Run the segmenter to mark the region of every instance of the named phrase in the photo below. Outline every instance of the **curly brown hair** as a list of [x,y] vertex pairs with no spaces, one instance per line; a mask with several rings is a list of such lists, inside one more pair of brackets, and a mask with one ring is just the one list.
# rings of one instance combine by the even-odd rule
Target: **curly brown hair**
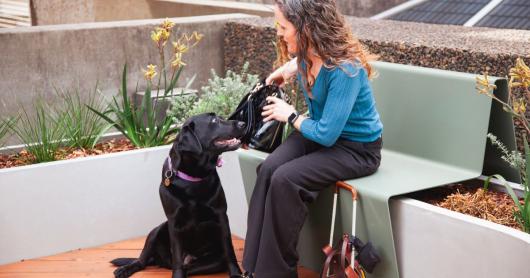
[[[370,53],[353,35],[350,27],[345,21],[344,16],[336,9],[336,0],[321,0],[317,1],[309,0],[275,0],[275,3],[287,20],[293,24],[297,31],[297,41],[298,49],[296,55],[298,58],[298,70],[302,78],[302,84],[308,93],[312,98],[310,81],[314,81],[316,77],[311,74],[309,70],[313,64],[309,58],[308,47],[312,47],[316,53],[324,62],[325,68],[332,68],[337,67],[346,70],[340,65],[344,63],[359,64],[367,71],[369,77],[372,78],[375,73],[368,61],[375,60],[377,56]],[[305,70],[300,66],[303,61],[307,66]]]

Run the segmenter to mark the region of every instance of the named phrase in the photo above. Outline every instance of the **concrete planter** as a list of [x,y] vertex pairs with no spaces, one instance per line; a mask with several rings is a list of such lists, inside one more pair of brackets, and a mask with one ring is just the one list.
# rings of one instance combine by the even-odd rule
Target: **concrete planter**
[[169,150],[169,146],[158,147],[77,159],[38,164],[0,170],[0,246],[0,264],[26,259],[49,255],[74,249],[94,246],[115,241],[144,235],[153,227],[163,221],[165,217],[159,200],[157,188],[160,180],[161,166]]
[[413,278],[418,277],[429,277],[434,278],[441,277],[500,277],[509,278],[523,277],[528,271],[527,261],[530,254],[530,235],[505,226],[431,205],[414,199],[404,198],[391,200],[391,210],[393,230],[399,267],[401,277]]
[[[0,264],[54,254],[80,248],[89,247],[140,236],[145,236],[151,229],[165,220],[158,193],[162,165],[168,154],[170,146],[157,147],[104,155],[25,166],[0,170]],[[242,186],[232,172],[239,172],[236,155],[227,153],[225,165],[219,170],[227,198],[232,229],[236,235],[242,236],[245,227],[240,227],[246,220],[246,207]],[[245,217],[240,216],[244,211]]]

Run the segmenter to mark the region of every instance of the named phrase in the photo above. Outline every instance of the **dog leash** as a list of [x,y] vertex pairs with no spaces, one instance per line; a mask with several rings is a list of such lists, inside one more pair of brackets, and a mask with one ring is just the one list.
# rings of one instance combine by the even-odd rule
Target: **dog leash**
[[[171,184],[171,180],[170,179],[174,174],[174,170],[172,166],[171,156],[168,156],[167,160],[168,162],[168,170],[165,171],[164,176],[165,177],[164,181],[164,185],[167,187]],[[194,177],[187,174],[181,171],[177,170],[176,172],[177,172],[176,176],[184,180],[192,182],[199,182],[203,180],[202,178]],[[221,156],[219,156],[217,162],[216,166],[219,167],[223,166],[224,161]]]

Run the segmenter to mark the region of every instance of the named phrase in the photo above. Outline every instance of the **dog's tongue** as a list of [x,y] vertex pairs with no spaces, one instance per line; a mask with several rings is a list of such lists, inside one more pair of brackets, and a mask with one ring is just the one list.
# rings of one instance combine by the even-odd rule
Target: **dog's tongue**
[[224,161],[222,157],[222,156],[219,156],[216,164],[217,167],[222,167],[223,163],[224,165]]

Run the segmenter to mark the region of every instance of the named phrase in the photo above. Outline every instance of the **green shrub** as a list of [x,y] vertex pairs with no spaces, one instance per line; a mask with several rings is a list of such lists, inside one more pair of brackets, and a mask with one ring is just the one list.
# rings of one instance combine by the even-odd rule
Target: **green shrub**
[[259,76],[248,73],[248,61],[243,66],[241,73],[236,73],[230,70],[226,71],[226,77],[222,78],[212,69],[212,77],[208,81],[208,85],[201,88],[200,98],[195,95],[186,95],[180,96],[175,99],[169,112],[174,118],[176,122],[182,124],[188,117],[202,113],[209,112],[214,112],[219,116],[226,118],[234,111],[244,95],[249,92],[252,88],[259,80]]
[[170,111],[167,112],[174,120],[177,125],[182,125],[187,118],[193,115],[193,109],[195,105],[199,98],[196,93],[191,93],[185,94],[182,92],[176,96],[173,100],[171,106]]

